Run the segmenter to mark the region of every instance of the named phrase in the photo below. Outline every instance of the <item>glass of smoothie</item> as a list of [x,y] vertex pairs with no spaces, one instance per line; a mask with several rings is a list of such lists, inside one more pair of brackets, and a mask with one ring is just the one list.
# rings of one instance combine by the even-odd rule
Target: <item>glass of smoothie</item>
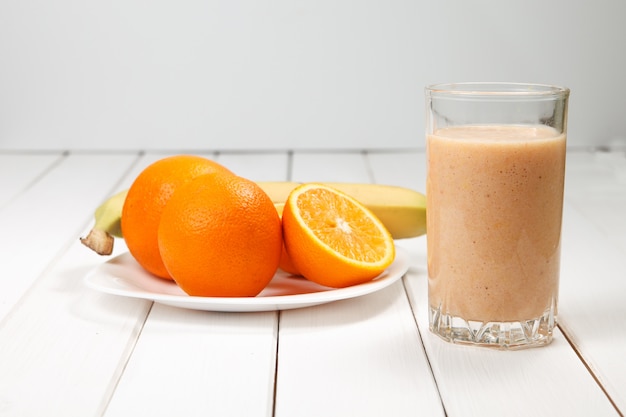
[[427,199],[427,230],[429,325],[431,331],[449,342],[507,349],[515,349],[545,345],[551,342],[557,314],[561,236],[566,149],[567,114],[569,89],[557,86],[509,83],[458,83],[433,85],[426,88],[426,140],[428,167],[426,191]]

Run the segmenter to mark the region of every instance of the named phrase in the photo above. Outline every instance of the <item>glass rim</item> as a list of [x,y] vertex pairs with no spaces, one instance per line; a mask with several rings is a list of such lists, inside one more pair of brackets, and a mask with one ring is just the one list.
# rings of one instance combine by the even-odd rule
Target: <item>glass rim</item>
[[532,83],[502,82],[459,82],[457,83],[446,83],[432,84],[425,87],[426,92],[436,96],[481,97],[540,98],[563,97],[567,97],[570,92],[569,88],[555,85]]

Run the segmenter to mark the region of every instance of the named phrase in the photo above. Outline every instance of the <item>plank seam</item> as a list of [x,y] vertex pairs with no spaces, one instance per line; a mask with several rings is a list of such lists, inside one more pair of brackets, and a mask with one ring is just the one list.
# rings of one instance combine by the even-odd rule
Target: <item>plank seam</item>
[[150,306],[143,319],[136,333],[132,339],[126,356],[122,358],[123,362],[119,370],[112,375],[112,383],[108,392],[103,395],[101,406],[101,412],[97,414],[101,417],[105,415],[110,403],[114,396],[118,386],[133,355],[133,353],[140,338],[149,316],[154,305],[154,302],[150,302]]
[[377,183],[374,172],[374,170],[369,157],[369,151],[367,150],[362,150],[361,153],[365,165],[365,169],[370,183]]
[[0,210],[6,207],[16,200],[34,186],[52,171],[62,163],[64,159],[66,159],[70,152],[65,151],[58,154],[57,158],[53,161],[40,172],[19,191],[3,204],[0,205]]
[[286,180],[288,181],[292,181],[293,173],[293,158],[294,154],[293,150],[289,150],[287,153],[287,161],[286,176]]
[[407,288],[405,283],[406,275],[402,277],[402,282],[404,293],[410,307],[413,319],[421,345],[424,356],[425,357],[438,395],[443,410],[444,416],[448,416],[448,415],[439,387],[436,376],[435,376],[431,362],[425,347],[419,324],[416,317],[417,312],[416,311],[409,295],[408,296],[409,292]]
[[598,377],[593,370],[590,364],[586,359],[582,353],[575,344],[573,340],[567,331],[561,325],[557,323],[557,327],[560,329],[566,340],[570,346],[576,354],[596,383],[614,408],[620,417],[624,417],[624,414],[620,410],[617,405],[603,385]]
[[273,417],[276,415],[277,393],[278,380],[279,364],[279,351],[280,329],[280,324],[282,316],[282,312],[279,310],[277,311],[276,326],[275,334],[276,340],[275,351],[274,379],[273,394],[272,399],[271,416]]

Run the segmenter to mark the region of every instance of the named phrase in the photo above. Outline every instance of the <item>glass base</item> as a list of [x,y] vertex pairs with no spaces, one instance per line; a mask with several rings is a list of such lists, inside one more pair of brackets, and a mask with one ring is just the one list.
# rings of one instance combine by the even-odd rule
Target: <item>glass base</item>
[[552,335],[556,322],[555,307],[554,302],[551,307],[545,311],[543,315],[534,319],[518,322],[484,322],[467,320],[445,314],[440,308],[429,307],[429,325],[430,331],[448,342],[478,346],[482,346],[505,350],[521,349],[548,345],[552,340]]

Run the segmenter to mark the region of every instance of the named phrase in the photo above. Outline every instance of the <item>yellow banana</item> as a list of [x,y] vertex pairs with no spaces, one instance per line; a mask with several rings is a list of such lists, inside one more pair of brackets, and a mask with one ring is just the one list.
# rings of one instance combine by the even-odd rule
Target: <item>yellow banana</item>
[[[404,187],[374,184],[344,183],[335,183],[325,182],[324,184],[344,192],[359,201],[367,207],[380,219],[390,232],[394,239],[400,239],[420,236],[426,233],[426,196],[418,192]],[[122,211],[127,189],[111,197],[96,209],[94,214],[95,223],[88,236],[79,240],[85,245],[101,255],[111,255],[113,247],[114,237],[123,237],[120,225]],[[259,186],[267,193],[280,213],[289,194],[300,183],[294,182],[258,182]]]
[[128,190],[124,190],[110,197],[97,208],[94,213],[95,224],[86,237],[79,239],[83,244],[101,255],[110,255],[113,249],[114,237],[122,237],[121,224],[121,216],[123,206]]
[[[335,188],[349,195],[369,208],[382,222],[395,239],[400,239],[420,236],[426,233],[426,196],[411,189],[395,186],[372,184],[323,182],[325,185]],[[268,195],[277,207],[282,208],[289,194],[299,183],[293,182],[259,182],[258,184]]]

